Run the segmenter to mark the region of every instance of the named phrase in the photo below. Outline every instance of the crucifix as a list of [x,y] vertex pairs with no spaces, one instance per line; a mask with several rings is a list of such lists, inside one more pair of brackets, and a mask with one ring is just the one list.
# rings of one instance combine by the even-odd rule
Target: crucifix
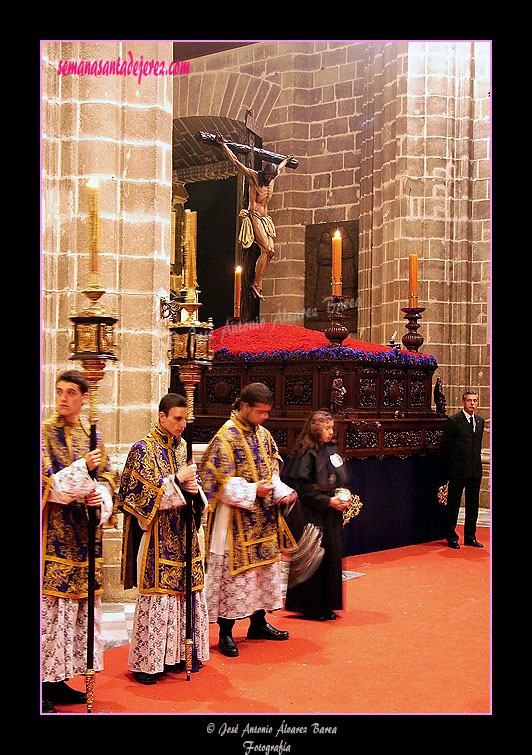
[[[247,180],[247,208],[240,211],[242,222],[239,235],[239,241],[243,249],[249,250],[243,261],[242,291],[240,312],[242,322],[259,321],[259,302],[264,299],[262,285],[264,273],[274,254],[275,227],[271,218],[268,214],[268,205],[273,193],[274,181],[286,167],[297,168],[299,163],[292,155],[283,156],[254,146],[256,125],[251,111],[246,112],[246,127],[249,144],[241,144],[227,141],[219,134],[198,132],[198,140],[221,148],[228,159]],[[237,157],[237,153],[251,159],[251,165],[244,164]],[[261,170],[254,170],[255,159],[261,160],[264,164]]]

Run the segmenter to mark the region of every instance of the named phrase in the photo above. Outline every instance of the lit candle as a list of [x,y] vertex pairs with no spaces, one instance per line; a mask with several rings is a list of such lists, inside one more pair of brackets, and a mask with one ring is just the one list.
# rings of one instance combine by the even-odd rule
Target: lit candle
[[90,178],[86,185],[88,201],[89,211],[90,255],[91,262],[90,267],[92,283],[97,283],[98,267],[99,227],[99,203],[98,199],[99,183],[98,178]]
[[342,294],[342,238],[338,229],[332,237],[332,292],[333,296]]
[[409,307],[417,307],[418,302],[417,283],[417,263],[418,259],[417,254],[410,254],[409,259]]
[[240,307],[241,285],[241,274],[242,270],[241,266],[237,266],[235,269],[234,297],[234,317],[240,317]]

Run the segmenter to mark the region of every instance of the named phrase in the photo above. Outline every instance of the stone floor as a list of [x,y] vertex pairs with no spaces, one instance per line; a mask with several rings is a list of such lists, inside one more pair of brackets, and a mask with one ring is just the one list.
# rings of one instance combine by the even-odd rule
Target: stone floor
[[[130,643],[135,607],[135,603],[103,603],[103,620],[104,648],[105,650]],[[477,523],[477,527],[490,527],[491,522],[490,509],[481,508],[479,512]],[[343,580],[354,578],[363,575],[356,572],[343,571]],[[463,508],[461,508],[458,520],[458,524],[463,524],[464,514]]]

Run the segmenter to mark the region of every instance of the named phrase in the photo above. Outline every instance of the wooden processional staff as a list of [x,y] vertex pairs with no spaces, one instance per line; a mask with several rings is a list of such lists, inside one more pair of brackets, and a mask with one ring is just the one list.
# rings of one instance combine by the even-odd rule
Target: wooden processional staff
[[[90,300],[89,307],[69,319],[73,322],[74,337],[71,347],[73,352],[69,359],[81,361],[84,374],[89,384],[90,451],[95,450],[97,445],[98,404],[97,399],[98,384],[103,379],[106,361],[115,361],[114,348],[114,328],[117,318],[105,315],[99,301],[105,291],[98,286],[99,217],[98,210],[98,182],[90,180],[87,187],[89,209],[90,253],[90,279],[89,286],[81,292]],[[88,584],[87,589],[88,603],[87,658],[86,683],[87,701],[87,713],[91,713],[94,697],[94,612],[96,569],[96,557],[95,553],[97,520],[94,507],[88,505]],[[96,480],[98,469],[90,471],[92,477]]]

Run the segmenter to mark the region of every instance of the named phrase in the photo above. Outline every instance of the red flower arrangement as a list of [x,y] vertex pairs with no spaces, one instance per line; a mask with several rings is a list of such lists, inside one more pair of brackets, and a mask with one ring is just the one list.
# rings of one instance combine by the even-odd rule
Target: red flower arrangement
[[291,352],[296,351],[308,351],[313,348],[322,348],[330,345],[324,333],[302,327],[272,323],[247,323],[231,326],[224,326],[213,331],[211,345],[215,351],[222,348],[226,349],[235,356],[243,351],[256,354],[264,352],[268,354],[279,350]]
[[383,355],[387,353],[395,362],[395,356],[399,359],[408,355],[412,358],[433,358],[428,355],[402,351],[386,346],[346,338],[340,347],[333,347],[323,332],[302,327],[273,323],[246,323],[226,326],[214,330],[211,339],[211,346],[215,353],[222,351],[226,355],[234,357],[260,354],[266,356],[277,353],[281,356],[297,353],[307,353],[313,350],[335,351],[339,357],[345,357],[350,351]]

